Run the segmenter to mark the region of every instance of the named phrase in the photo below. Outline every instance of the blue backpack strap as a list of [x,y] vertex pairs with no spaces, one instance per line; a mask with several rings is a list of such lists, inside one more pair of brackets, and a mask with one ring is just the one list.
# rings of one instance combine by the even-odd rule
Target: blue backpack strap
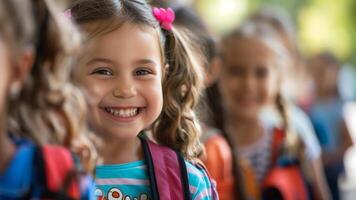
[[184,159],[180,154],[168,148],[154,143],[150,141],[142,134],[138,137],[140,138],[143,146],[145,158],[148,168],[149,177],[153,200],[190,200],[191,198],[189,187],[188,175]]

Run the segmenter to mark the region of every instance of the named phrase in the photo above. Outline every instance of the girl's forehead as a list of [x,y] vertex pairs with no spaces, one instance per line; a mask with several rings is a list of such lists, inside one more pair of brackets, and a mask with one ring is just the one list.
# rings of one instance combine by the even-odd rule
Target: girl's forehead
[[[100,44],[101,43],[110,43],[114,42],[119,43],[126,44],[125,41],[127,41],[132,38],[134,38],[141,41],[151,42],[152,41],[159,41],[159,38],[157,32],[153,27],[146,25],[137,24],[128,22],[122,24],[110,27],[106,27],[105,29],[100,30],[100,32],[95,34],[93,30],[88,34],[90,35],[94,35],[88,39],[88,42],[96,43]],[[96,29],[95,28],[95,27],[93,24],[92,29]]]
[[[237,38],[232,38],[227,40],[224,45],[223,50],[224,56],[241,57],[251,55],[256,55],[265,56],[267,57],[273,55],[273,52],[271,48],[262,41],[256,38],[250,37],[235,37]],[[254,58],[249,58],[252,59]]]
[[152,27],[148,26],[140,25],[130,23],[126,23],[121,26],[110,32],[103,34],[98,35],[88,40],[86,44],[85,55],[83,55],[87,57],[98,56],[104,56],[113,58],[124,59],[131,58],[144,57],[153,59],[157,60],[156,62],[162,63],[161,42],[160,44],[159,36],[156,29]]

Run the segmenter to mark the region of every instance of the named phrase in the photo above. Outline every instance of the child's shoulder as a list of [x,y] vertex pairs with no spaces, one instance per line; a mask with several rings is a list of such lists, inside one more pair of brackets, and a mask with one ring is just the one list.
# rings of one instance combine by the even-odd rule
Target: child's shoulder
[[0,200],[2,197],[15,198],[19,198],[25,195],[29,191],[31,183],[31,176],[33,169],[34,149],[35,151],[34,145],[29,143],[24,145],[19,146],[14,156],[5,170],[0,176]]
[[207,172],[204,167],[203,168],[200,164],[196,164],[191,162],[185,161],[186,165],[187,168],[190,191],[192,195],[192,199],[212,199],[213,193],[212,188],[216,186],[212,183]]
[[188,161],[185,161],[189,178],[189,182],[192,183],[193,182],[199,183],[202,181],[203,181],[210,185],[210,182],[209,177],[205,169],[199,165],[196,164]]

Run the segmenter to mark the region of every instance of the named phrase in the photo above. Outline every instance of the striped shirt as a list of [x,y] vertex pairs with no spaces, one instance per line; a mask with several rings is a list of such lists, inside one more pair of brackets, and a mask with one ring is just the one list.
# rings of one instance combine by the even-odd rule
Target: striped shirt
[[[96,178],[95,180],[97,188],[95,192],[97,198],[104,197],[109,200],[146,200],[151,199],[151,194],[148,177],[147,166],[143,160],[124,164],[101,165],[96,167]],[[197,168],[186,161],[190,191],[193,200],[208,200],[212,199],[211,188],[211,184],[206,172]]]
[[260,184],[265,177],[271,165],[272,148],[273,130],[272,128],[267,128],[266,126],[263,136],[257,141],[249,146],[243,147],[239,147],[238,149],[238,153],[242,159],[243,159],[247,160],[252,168],[257,182]]

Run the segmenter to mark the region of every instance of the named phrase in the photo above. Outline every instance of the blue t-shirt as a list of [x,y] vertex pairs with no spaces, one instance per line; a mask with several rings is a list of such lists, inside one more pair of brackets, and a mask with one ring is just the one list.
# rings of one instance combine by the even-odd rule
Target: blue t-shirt
[[[143,160],[124,164],[101,165],[96,167],[96,176],[95,181],[97,188],[95,192],[97,197],[106,197],[106,199],[131,200],[145,200],[152,199],[151,194],[148,177],[147,166]],[[188,162],[186,163],[188,174],[189,186],[191,194],[193,200],[208,200],[212,199],[211,188],[211,183],[205,171],[197,168]]]
[[334,98],[324,101],[319,101],[314,104],[311,108],[309,113],[319,140],[322,147],[324,151],[334,151],[341,147],[341,132],[343,120],[343,113],[342,111],[344,102],[339,99]]
[[[27,140],[22,140],[24,141],[17,142],[17,149],[15,154],[7,167],[0,175],[0,200],[6,199],[7,200],[18,200],[23,199],[29,194],[31,186],[36,185],[37,179],[34,179],[35,175],[34,164],[34,159],[35,145]],[[81,177],[80,188],[83,200],[94,199],[94,184],[92,178],[88,176]],[[31,198],[38,196],[42,191],[40,187],[34,187],[31,193]]]

